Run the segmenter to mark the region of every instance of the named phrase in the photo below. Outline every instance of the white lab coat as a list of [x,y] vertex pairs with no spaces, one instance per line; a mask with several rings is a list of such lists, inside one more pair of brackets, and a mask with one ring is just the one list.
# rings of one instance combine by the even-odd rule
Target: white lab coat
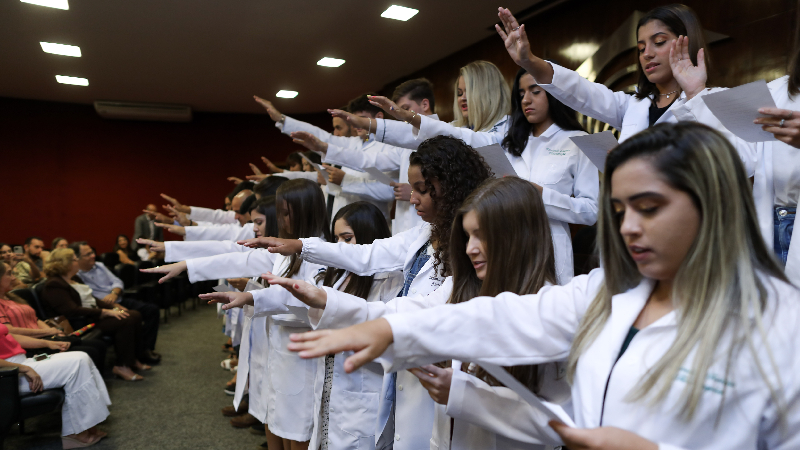
[[[416,149],[424,141],[418,138],[418,129],[408,123],[391,120],[378,119],[375,136],[377,140],[404,148]],[[498,132],[505,135],[510,124],[510,115],[505,115],[486,132],[493,133]],[[438,120],[438,116],[434,117],[430,117]]]
[[[250,392],[249,408],[248,412],[263,423],[267,423],[267,394],[269,389],[268,364],[269,341],[267,335],[267,316],[254,317],[254,308],[248,305],[243,308],[242,327],[237,376],[238,381],[232,405],[237,409],[246,391]],[[198,241],[194,242],[168,241],[165,244],[165,262],[172,262],[212,256],[242,250],[242,247],[230,241]]]
[[[558,283],[563,285],[571,279],[574,273],[573,253],[569,223],[592,225],[597,221],[597,200],[599,192],[599,181],[597,168],[569,138],[587,134],[581,131],[566,131],[554,124],[538,137],[530,136],[525,149],[519,157],[505,153],[518,175],[523,179],[536,183],[543,188],[542,197],[549,220],[554,249]],[[480,147],[496,144],[501,144],[506,135],[506,131],[478,132],[422,117],[418,137],[421,141],[441,134],[457,137],[473,147]],[[387,124],[387,129],[392,129],[393,124]]]
[[[778,423],[776,407],[747,347],[739,352],[727,371],[724,358],[717,358],[709,370],[706,386],[693,419],[688,423],[680,415],[685,382],[678,376],[664,401],[654,405],[647,400],[632,402],[627,398],[636,386],[673,343],[677,330],[677,312],[673,311],[637,333],[623,355],[616,361],[623,342],[650,295],[655,284],[654,280],[644,279],[639,285],[612,298],[612,311],[607,323],[594,341],[587,347],[578,363],[572,387],[575,421],[578,427],[613,426],[632,431],[659,444],[661,449],[787,449],[800,447],[800,413],[797,408],[800,400],[800,357],[800,335],[794,331],[800,318],[800,292],[792,286],[774,279],[766,279],[767,301],[764,319],[767,343],[754,333],[754,348],[758,350],[762,366],[774,385],[776,376],[763,349],[769,344],[782,384],[778,391],[788,406],[786,434]],[[394,344],[387,355],[386,371],[416,366],[447,358],[457,358],[503,365],[538,364],[567,358],[580,322],[604,281],[603,269],[596,269],[589,274],[577,277],[567,286],[544,287],[538,294],[521,296],[505,292],[494,298],[477,298],[459,305],[446,305],[424,311],[384,316],[393,330]],[[728,349],[728,338],[724,338],[720,349]],[[727,386],[722,406],[721,388]],[[691,367],[691,355],[684,366]]]
[[254,237],[253,223],[247,223],[241,227],[238,222],[235,224],[230,224],[206,226],[189,226],[185,227],[185,241],[210,241],[221,240],[236,241],[246,239],[250,239]]
[[[762,234],[768,249],[772,250],[774,243],[774,216],[775,196],[773,164],[773,148],[795,152],[800,160],[800,150],[790,146],[780,141],[771,141],[755,143],[749,143],[737,137],[723,126],[708,108],[699,96],[687,102],[687,109],[692,115],[692,119],[716,129],[727,137],[739,153],[748,176],[754,178],[753,193],[757,217]],[[793,110],[800,110],[800,102],[798,98],[792,99],[788,94],[788,75],[772,81],[768,84],[769,88],[778,108]],[[790,281],[796,285],[800,285],[800,246],[797,239],[792,239],[789,250],[785,272]],[[800,179],[794,181],[800,183]]]
[[323,186],[323,190],[326,194],[334,196],[331,214],[332,220],[340,209],[349,204],[359,201],[366,201],[376,206],[388,220],[390,211],[390,202],[393,201],[393,191],[391,187],[378,182],[370,178],[368,174],[345,167],[343,169],[345,173],[341,186],[329,182]]
[[[379,396],[383,378],[383,370],[377,362],[350,374],[345,373],[343,365],[345,360],[352,352],[335,354],[334,367],[334,376],[329,407],[328,440],[329,448],[375,448],[375,424],[378,416]],[[380,304],[394,298],[403,284],[402,272],[386,272],[376,274],[367,300],[342,293],[363,305],[370,303]],[[256,317],[285,311],[285,305],[303,306],[285,289],[279,288],[279,292],[253,291]],[[314,400],[313,411],[320,412],[324,384],[325,370],[324,364],[319,364],[314,385]],[[309,448],[319,448],[321,436],[321,417],[316,413]],[[349,273],[345,272],[331,289],[337,293]],[[310,312],[309,319],[315,315]]]
[[[303,239],[303,249],[301,256],[304,260],[345,269],[359,275],[369,275],[374,273],[401,270],[407,274],[413,263],[415,254],[430,238],[430,225],[425,223],[420,226],[386,239],[375,240],[371,245],[359,245],[326,243],[318,239]],[[414,450],[428,448],[433,424],[433,401],[414,375],[407,372],[397,373],[396,387],[395,430],[394,450]],[[410,285],[409,296],[425,303],[425,296],[438,288],[445,282],[445,278],[438,275],[433,268],[433,256],[422,268]],[[386,376],[382,390],[382,402],[378,418],[376,440],[380,437],[389,417],[392,403],[385,398],[390,391],[390,378]],[[369,320],[369,311],[381,314],[385,306],[376,302],[365,303],[361,301],[353,304],[352,314],[360,314],[361,319],[351,318],[349,324]],[[347,294],[340,293],[329,288],[324,288],[328,293],[328,303],[318,323],[325,323],[336,311],[334,297],[346,298]],[[389,302],[398,307],[412,304],[405,298],[403,302]],[[342,325],[322,325],[326,327],[337,328]],[[336,317],[348,317],[340,312]]]
[[208,222],[214,224],[233,224],[238,222],[235,216],[237,212],[228,210],[211,209],[207,208],[190,206],[190,212],[187,217],[192,220],[198,222]]
[[[267,423],[271,432],[280,437],[301,442],[310,440],[313,427],[314,384],[322,359],[305,360],[287,349],[290,334],[311,330],[292,314],[282,314],[269,317],[267,325],[268,352],[268,378],[266,395],[267,413]],[[216,245],[227,245],[233,251],[212,257],[207,257],[187,260],[189,279],[193,282],[210,279],[237,277],[255,277],[267,271],[279,274],[289,265],[290,258],[260,249],[255,250],[228,242],[223,242]],[[292,277],[313,283],[315,275],[324,267],[311,263],[303,263],[298,274]],[[281,295],[281,290],[269,291],[254,291],[254,298],[258,295]],[[254,311],[259,314],[257,306]]]
[[[623,142],[631,136],[649,127],[649,110],[651,103],[650,98],[638,99],[633,95],[618,91],[613,91],[604,85],[599,83],[590,82],[576,72],[550,62],[554,71],[552,83],[538,85],[566,105],[583,114],[606,123],[620,131],[619,142]],[[683,107],[687,101],[685,93],[681,92],[680,96],[655,123],[674,123],[681,121],[693,120],[692,115]],[[720,88],[708,89],[708,92],[717,92]]]

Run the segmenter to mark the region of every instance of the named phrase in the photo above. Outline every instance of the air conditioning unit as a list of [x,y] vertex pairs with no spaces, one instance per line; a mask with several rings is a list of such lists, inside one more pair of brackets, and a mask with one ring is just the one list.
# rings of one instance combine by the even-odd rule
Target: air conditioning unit
[[135,103],[108,101],[95,101],[94,104],[95,109],[100,116],[107,119],[137,120],[154,121],[181,122],[189,122],[192,118],[192,112],[191,107],[180,105],[157,104]]

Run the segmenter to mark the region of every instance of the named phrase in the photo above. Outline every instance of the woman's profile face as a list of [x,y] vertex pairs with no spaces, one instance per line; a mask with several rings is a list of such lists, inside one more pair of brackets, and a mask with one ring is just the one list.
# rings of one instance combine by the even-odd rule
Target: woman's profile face
[[3,245],[0,249],[0,260],[5,261],[11,261],[13,254],[12,248],[8,245]]
[[128,240],[127,238],[123,236],[119,236],[117,242],[120,248],[122,249],[126,249],[128,246]]
[[[425,183],[425,179],[422,174],[420,166],[416,165],[411,165],[408,170],[408,179],[412,189],[410,203],[415,207],[417,214],[423,221],[431,223],[436,219],[437,211],[430,190]],[[434,189],[442,196],[441,189],[438,179],[432,179],[431,183]]]
[[481,238],[478,216],[473,209],[462,216],[462,228],[468,239],[465,251],[467,255],[470,259],[478,279],[484,280],[487,272],[488,262],[484,248],[484,244]]
[[674,188],[664,181],[662,176],[648,160],[641,158],[635,158],[624,163],[615,170],[611,179],[611,203],[619,222],[619,230],[630,255],[635,262],[640,273],[645,277],[661,281],[672,281],[690,250],[697,236],[701,220],[700,213],[691,198],[687,193]]
[[465,80],[463,76],[459,76],[457,83],[456,95],[461,113],[464,119],[468,119],[468,107],[466,91],[466,85]]
[[56,249],[67,248],[68,246],[68,242],[66,239],[63,239],[59,240],[55,247]]
[[357,243],[355,234],[353,230],[344,218],[339,218],[334,225],[334,234],[337,239],[337,242],[342,243],[353,244]]
[[9,289],[15,277],[10,266],[6,263],[2,263],[5,267],[5,272],[1,278],[0,276],[0,293],[6,293]]
[[673,78],[672,70],[670,66],[669,59],[670,48],[673,42],[678,37],[662,22],[658,20],[652,20],[639,28],[637,35],[637,41],[639,62],[645,75],[650,82],[657,84],[665,84],[670,82]]
[[256,238],[261,237],[265,237],[267,220],[266,216],[260,213],[257,209],[253,209],[250,213],[251,220],[254,225],[254,232]]

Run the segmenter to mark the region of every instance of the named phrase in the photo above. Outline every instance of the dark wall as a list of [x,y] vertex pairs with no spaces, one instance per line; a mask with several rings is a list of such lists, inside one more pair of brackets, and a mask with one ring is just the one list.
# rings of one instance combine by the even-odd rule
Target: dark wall
[[[796,17],[797,0],[693,0],[682,2],[696,11],[704,28],[730,37],[709,46],[713,62],[709,81],[710,85],[731,87],[763,78],[769,81],[784,74],[791,49]],[[528,20],[524,20],[534,54],[547,59],[552,59],[569,68],[575,69],[584,61],[570,59],[563,54],[563,50],[577,43],[601,44],[636,10],[645,12],[654,7],[673,2],[646,0],[570,0],[558,4]],[[487,60],[497,65],[508,80],[512,81],[518,69],[506,52],[502,41],[497,34],[453,54],[429,66],[386,85],[380,92],[389,96],[397,84],[410,78],[427,77],[436,87],[436,112],[442,120],[452,120],[453,87],[458,76],[458,68],[476,60]],[[636,52],[632,51],[614,60],[600,75],[598,80],[636,61]],[[636,82],[631,76],[619,80],[613,87],[623,87]],[[552,4],[556,2],[546,0],[541,4]]]
[[[266,156],[276,163],[281,163],[290,152],[303,149],[278,131],[266,115],[197,113],[190,124],[106,120],[99,117],[91,106],[0,98],[0,150],[3,172],[3,191],[0,195],[1,226],[0,241],[21,244],[30,235],[41,235],[48,247],[52,238],[64,235],[69,241],[87,239],[101,252],[110,251],[118,234],[133,235],[134,219],[148,203],[164,204],[158,194],[167,193],[190,205],[222,207],[224,196],[235,186],[225,178],[231,176],[243,177],[251,172],[247,163],[254,162],[263,168],[259,156]],[[297,117],[331,130],[328,113]]]

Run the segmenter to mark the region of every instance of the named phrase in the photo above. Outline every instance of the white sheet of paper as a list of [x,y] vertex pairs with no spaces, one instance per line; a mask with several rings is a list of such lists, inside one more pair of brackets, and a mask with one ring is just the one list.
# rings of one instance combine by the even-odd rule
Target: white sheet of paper
[[[571,427],[576,427],[575,423],[562,407],[556,404],[542,400],[500,366],[481,362],[480,366],[508,388],[512,390],[535,409],[545,414],[549,420],[553,420],[561,422]],[[558,439],[557,434],[553,431],[553,435]]]
[[310,321],[308,317],[308,308],[306,307],[300,306],[286,305],[287,309],[295,316],[300,320],[310,326]]
[[250,281],[249,279],[245,287],[244,292],[248,292],[250,291],[264,289],[264,286],[261,285],[255,282],[251,279]]
[[759,80],[720,92],[709,94],[702,97],[703,101],[720,122],[731,132],[740,138],[748,142],[776,141],[774,135],[761,129],[761,125],[754,124],[753,121],[757,118],[766,116],[758,113],[758,109],[764,107],[777,107],[765,81]]
[[320,165],[313,162],[307,157],[301,153],[301,157],[307,161],[317,172],[321,173],[324,179],[327,180],[329,176],[329,175],[326,169]]
[[518,176],[512,165],[506,156],[505,150],[498,144],[494,144],[488,146],[480,147],[475,149],[484,159],[494,173],[495,178],[501,178],[505,176]]
[[619,143],[611,131],[607,130],[600,133],[595,133],[581,136],[569,137],[598,169],[602,173],[604,170],[606,157],[609,151],[616,147]]
[[231,286],[227,284],[222,284],[214,287],[213,286],[213,290],[216,292],[239,292]]
[[395,181],[375,167],[369,167],[364,169],[364,171],[377,181],[383,184],[389,185]]

